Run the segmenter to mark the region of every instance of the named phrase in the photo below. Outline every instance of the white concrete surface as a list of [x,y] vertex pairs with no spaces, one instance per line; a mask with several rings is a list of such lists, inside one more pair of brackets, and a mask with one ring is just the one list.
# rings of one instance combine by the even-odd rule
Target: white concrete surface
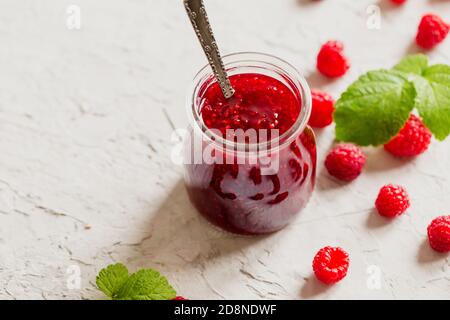
[[[368,149],[369,159],[365,172],[356,182],[346,185],[334,181],[324,172],[323,159],[334,138],[333,127],[318,132],[319,163],[317,188],[309,205],[288,228],[271,236],[259,238],[242,238],[218,232],[203,221],[189,204],[182,183],[182,169],[170,161],[172,127],[183,128],[188,123],[184,108],[186,88],[205,60],[183,10],[182,1],[154,0],[2,0],[0,7],[0,299],[95,299],[103,297],[94,287],[96,273],[111,262],[122,261],[132,270],[143,267],[157,268],[168,277],[181,295],[194,299],[224,299],[385,298],[389,299],[450,298],[450,257],[433,253],[426,244],[426,227],[433,217],[450,212],[450,140],[440,143],[434,141],[426,154],[412,161],[395,160],[380,149]],[[450,22],[450,3],[446,1],[411,1],[402,7],[392,7],[387,1],[367,0],[280,1],[266,0],[206,0],[207,6],[222,52],[257,51],[275,54],[293,63],[307,76],[312,86],[330,91],[335,97],[364,70],[391,66],[407,53],[416,51],[413,41],[420,16],[427,12],[438,12]],[[324,245],[340,245],[351,254],[351,266],[347,278],[334,287],[325,288],[312,278],[311,261],[316,251]],[[352,63],[352,69],[342,80],[328,81],[315,73],[315,57],[321,43],[330,39],[342,39]],[[412,206],[406,215],[391,222],[381,219],[373,211],[373,203],[379,187],[387,182],[402,183],[411,193]],[[371,30],[366,27],[367,9],[370,4],[379,4],[382,11],[381,30]],[[433,62],[450,63],[450,43],[450,39],[428,55]],[[73,17],[65,12],[71,4],[81,8],[81,30],[66,27]],[[380,288],[369,285],[374,271],[380,274]],[[80,289],[71,279],[78,266],[81,273]]]

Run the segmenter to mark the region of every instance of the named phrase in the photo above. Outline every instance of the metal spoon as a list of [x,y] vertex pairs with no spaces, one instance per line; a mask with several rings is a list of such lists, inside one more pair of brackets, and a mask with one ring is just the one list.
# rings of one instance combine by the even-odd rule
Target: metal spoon
[[232,87],[219,52],[219,50],[211,28],[203,2],[203,0],[184,0],[185,8],[191,21],[193,27],[215,76],[221,88],[223,94],[226,99],[228,99],[232,97],[235,91]]

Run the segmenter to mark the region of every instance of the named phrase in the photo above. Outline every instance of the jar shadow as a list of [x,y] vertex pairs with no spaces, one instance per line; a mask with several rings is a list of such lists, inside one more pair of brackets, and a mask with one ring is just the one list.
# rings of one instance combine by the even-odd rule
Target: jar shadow
[[213,226],[203,218],[191,204],[183,181],[180,179],[171,190],[158,209],[149,213],[148,232],[141,235],[141,240],[129,246],[118,252],[119,258],[114,257],[116,261],[123,261],[132,266],[140,267],[160,265],[165,267],[162,271],[177,270],[191,264],[199,264],[203,265],[210,260],[240,252],[264,239],[269,236],[241,236],[225,232]]

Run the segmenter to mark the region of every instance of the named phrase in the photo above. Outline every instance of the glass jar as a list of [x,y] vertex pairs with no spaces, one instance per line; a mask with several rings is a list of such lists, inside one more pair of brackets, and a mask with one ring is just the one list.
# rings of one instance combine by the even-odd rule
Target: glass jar
[[254,235],[274,232],[283,228],[305,207],[312,193],[315,184],[316,168],[316,144],[314,134],[307,124],[311,110],[311,93],[306,81],[292,65],[274,56],[257,53],[236,53],[224,57],[224,63],[229,76],[246,73],[266,75],[279,80],[291,90],[300,104],[300,113],[294,124],[278,137],[262,140],[255,143],[237,142],[223,137],[204,125],[201,115],[202,98],[209,86],[216,81],[209,66],[205,66],[196,76],[188,95],[187,106],[190,123],[184,145],[185,182],[190,200],[199,212],[211,223],[229,232],[248,235]]

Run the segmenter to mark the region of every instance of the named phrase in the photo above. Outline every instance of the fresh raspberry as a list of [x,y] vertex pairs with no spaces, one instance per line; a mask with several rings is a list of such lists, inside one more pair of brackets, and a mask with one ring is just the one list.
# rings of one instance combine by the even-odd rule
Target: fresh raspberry
[[406,191],[403,187],[397,185],[389,184],[382,187],[379,192],[378,196],[375,202],[375,205],[380,215],[390,218],[403,214],[410,206],[410,202],[409,197]]
[[319,90],[311,90],[312,98],[312,110],[310,118],[308,124],[314,127],[322,128],[331,124],[333,120],[332,116],[334,111],[334,100],[329,94]]
[[330,175],[331,175],[341,180],[347,181],[351,181],[357,178],[361,173],[366,161],[366,157],[360,148],[354,145],[350,144],[340,144],[333,148],[328,155],[325,161],[325,165]]
[[427,229],[428,237],[430,245],[435,251],[443,253],[450,252],[450,215],[445,216],[441,216],[434,219],[430,224]]
[[343,76],[347,71],[350,67],[348,60],[343,52],[344,48],[342,43],[337,41],[329,41],[323,45],[317,57],[317,69],[324,75],[331,78]]
[[334,247],[328,246],[319,250],[315,256],[313,262],[313,270],[318,280],[326,284],[332,284],[338,282],[346,276],[349,266],[349,257],[347,253],[343,249],[339,247]]
[[418,32],[416,37],[416,41],[418,45],[426,49],[431,49],[444,40],[449,32],[450,27],[443,19],[438,16],[434,14],[428,14],[423,16],[418,28]]
[[188,299],[187,299],[181,296],[178,296],[173,299],[171,300],[190,300]]
[[400,5],[400,4],[404,4],[407,0],[391,0],[392,3]]
[[385,150],[398,157],[409,157],[416,156],[426,151],[431,141],[431,133],[429,129],[425,126],[420,118],[414,115],[410,115],[410,117],[403,128],[401,129],[399,133],[386,144],[384,146]]

